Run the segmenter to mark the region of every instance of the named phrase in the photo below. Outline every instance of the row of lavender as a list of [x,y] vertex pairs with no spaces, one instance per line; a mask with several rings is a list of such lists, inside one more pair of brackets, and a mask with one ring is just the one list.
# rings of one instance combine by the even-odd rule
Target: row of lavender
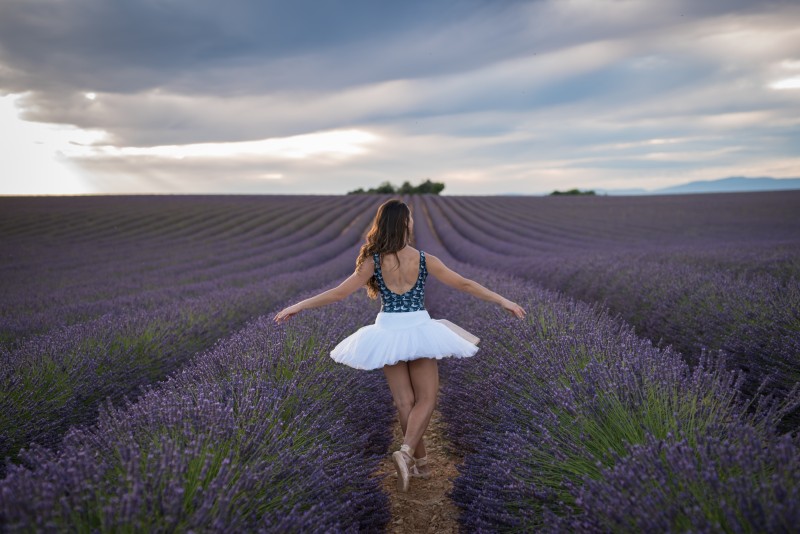
[[495,287],[524,305],[531,315],[523,326],[498,314],[485,314],[485,305],[458,298],[441,301],[450,318],[483,336],[480,357],[446,367],[441,403],[450,441],[467,456],[451,494],[462,510],[461,521],[469,531],[525,530],[642,532],[647,531],[791,531],[800,518],[800,439],[776,430],[780,417],[799,402],[797,390],[779,405],[762,401],[750,406],[739,398],[737,380],[713,361],[703,359],[692,371],[674,351],[655,347],[603,312],[530,287],[517,280],[504,280],[472,272],[474,277]]
[[736,243],[750,245],[767,242],[796,242],[800,224],[796,209],[800,199],[800,190],[770,193],[733,193],[710,195],[690,195],[626,197],[438,197],[430,199],[433,203],[448,206],[470,218],[469,226],[502,237],[494,242],[495,246],[521,245],[528,251],[559,253],[563,252],[650,247],[718,246],[722,243]]
[[197,357],[190,365],[124,407],[104,406],[97,424],[69,431],[57,453],[35,445],[22,453],[23,466],[11,465],[7,477],[0,482],[0,528],[9,532],[117,531],[154,532],[197,531],[241,532],[380,531],[389,521],[388,500],[374,474],[391,441],[392,403],[380,373],[363,373],[336,364],[327,356],[334,343],[375,315],[374,306],[366,306],[364,294],[330,307],[306,312],[284,327],[275,326],[269,315],[261,317]]
[[[295,258],[317,248],[317,256],[303,256],[303,267],[339,254],[334,242],[350,224],[366,225],[362,212],[370,201],[344,201],[335,197],[264,198],[216,197],[205,199],[158,197],[142,207],[135,197],[125,198],[97,199],[86,205],[86,199],[56,199],[62,203],[51,207],[50,219],[61,214],[59,227],[68,229],[54,235],[51,226],[37,227],[40,204],[11,206],[0,215],[0,266],[4,297],[0,305],[0,337],[7,343],[60,326],[81,322],[109,313],[156,308],[175,299],[198,296],[225,288],[246,286],[299,267]],[[103,234],[92,240],[97,224],[105,227]],[[106,213],[110,202],[118,219]]]
[[[220,277],[223,282],[211,281],[199,292],[196,286],[177,286],[174,291],[167,290],[157,306],[143,309],[122,306],[96,319],[53,329],[47,333],[16,340],[12,349],[0,348],[0,452],[0,458],[15,458],[20,448],[33,442],[54,447],[71,425],[88,423],[95,420],[98,406],[106,398],[116,403],[138,394],[143,386],[161,379],[184,364],[191,356],[237,328],[250,318],[274,307],[305,288],[323,285],[349,272],[366,221],[365,215],[351,203],[342,206],[337,215],[340,224],[332,225],[335,233],[324,246],[314,246],[314,235],[296,244],[295,257],[280,256],[287,250],[277,247],[273,263],[260,269],[256,281],[240,286],[230,280],[236,280],[238,265],[234,260],[227,276]],[[110,280],[98,280],[98,285],[112,285],[120,275]],[[171,279],[162,271],[159,275],[164,285]],[[87,296],[77,293],[73,297],[79,302]]]
[[[739,396],[739,379],[720,362],[704,358],[692,369],[671,348],[659,348],[634,334],[630,327],[601,308],[572,300],[515,277],[464,265],[451,257],[436,239],[447,242],[453,230],[437,227],[435,233],[424,225],[417,224],[418,244],[460,271],[520,303],[529,313],[522,322],[480,301],[432,283],[429,290],[431,315],[447,317],[482,337],[480,353],[468,360],[443,360],[440,404],[448,438],[464,458],[451,495],[461,510],[460,523],[469,532],[524,531],[632,532],[653,531],[792,531],[800,517],[800,438],[778,431],[778,420],[800,402],[798,389],[779,402],[762,397],[746,402]],[[484,251],[476,245],[473,254]]]
[[[743,389],[753,396],[768,376],[767,390],[785,395],[800,378],[800,195],[790,192],[778,194],[729,195],[638,199],[510,199],[501,206],[496,199],[431,199],[425,204],[447,250],[460,260],[528,279],[587,301],[600,302],[635,326],[640,334],[656,342],[665,341],[681,352],[692,365],[703,351],[725,351],[734,367],[746,371]],[[786,419],[789,426],[800,424],[798,413]]]

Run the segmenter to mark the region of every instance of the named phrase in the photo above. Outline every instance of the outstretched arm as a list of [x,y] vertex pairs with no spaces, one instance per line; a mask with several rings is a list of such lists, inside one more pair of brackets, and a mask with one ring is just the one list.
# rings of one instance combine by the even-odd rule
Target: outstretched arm
[[302,310],[319,307],[339,301],[350,295],[358,289],[366,284],[369,279],[374,273],[374,264],[371,262],[364,262],[356,271],[336,287],[299,302],[282,310],[276,314],[274,320],[278,323],[284,322]]
[[433,255],[426,254],[426,263],[428,271],[435,277],[446,285],[465,292],[482,299],[499,305],[513,315],[519,318],[523,318],[526,313],[522,307],[515,303],[472,280],[466,278],[445,266],[443,262]]

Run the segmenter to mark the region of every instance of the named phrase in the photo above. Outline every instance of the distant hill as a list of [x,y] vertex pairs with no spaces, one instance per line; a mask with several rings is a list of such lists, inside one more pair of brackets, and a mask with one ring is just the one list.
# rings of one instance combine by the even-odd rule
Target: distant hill
[[753,178],[743,177],[729,177],[715,180],[689,182],[689,183],[652,190],[637,189],[597,190],[598,194],[617,195],[647,195],[670,194],[709,193],[732,192],[744,192],[789,190],[800,189],[800,178],[779,179],[768,177],[757,177]]
[[713,192],[735,192],[758,191],[766,191],[800,189],[800,178],[784,179],[778,179],[767,177],[752,178],[742,177],[731,177],[722,179],[707,181],[698,181],[656,190],[660,193],[690,193]]

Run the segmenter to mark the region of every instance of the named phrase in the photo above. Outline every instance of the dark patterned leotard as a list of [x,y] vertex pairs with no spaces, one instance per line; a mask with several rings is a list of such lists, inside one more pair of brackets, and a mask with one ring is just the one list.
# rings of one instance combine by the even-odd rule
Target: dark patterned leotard
[[383,312],[408,312],[425,310],[424,303],[424,293],[427,271],[424,252],[420,250],[420,260],[418,277],[415,285],[409,290],[401,295],[393,292],[387,288],[383,279],[380,264],[380,255],[377,253],[373,254],[375,266],[375,276],[379,285]]

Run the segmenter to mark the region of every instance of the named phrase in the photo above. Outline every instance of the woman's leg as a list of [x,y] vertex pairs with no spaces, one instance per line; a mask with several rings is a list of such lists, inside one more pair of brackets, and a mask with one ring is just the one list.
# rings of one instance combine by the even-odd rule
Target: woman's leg
[[[387,365],[383,367],[391,393],[393,397],[394,403],[397,408],[403,434],[406,435],[409,415],[415,404],[415,394],[409,372],[408,362],[403,361],[392,365]],[[426,452],[423,441],[420,439],[417,447],[413,455],[418,458],[426,456]]]
[[[404,442],[413,448],[422,443],[422,436],[427,428],[436,404],[439,386],[438,363],[436,359],[430,358],[421,358],[408,362],[410,379],[415,395],[415,403],[408,416],[407,428]],[[424,456],[424,454],[414,455],[418,457]]]

